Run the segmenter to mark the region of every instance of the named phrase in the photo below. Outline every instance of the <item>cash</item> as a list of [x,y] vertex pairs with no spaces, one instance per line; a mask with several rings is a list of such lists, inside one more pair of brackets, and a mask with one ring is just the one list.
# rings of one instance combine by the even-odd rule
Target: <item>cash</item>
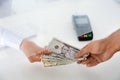
[[46,67],[50,67],[55,66],[65,65],[75,62],[79,60],[85,60],[88,56],[89,54],[84,55],[82,58],[76,59],[74,58],[75,54],[80,50],[74,47],[59,40],[55,38],[54,38],[46,48],[52,51],[52,53],[48,55],[42,55],[41,58],[42,61],[44,66]]

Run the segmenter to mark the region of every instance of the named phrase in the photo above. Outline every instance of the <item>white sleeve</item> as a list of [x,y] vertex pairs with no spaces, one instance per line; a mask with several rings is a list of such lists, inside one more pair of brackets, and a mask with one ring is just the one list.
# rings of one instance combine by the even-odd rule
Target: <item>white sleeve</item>
[[0,33],[1,37],[0,35],[2,43],[6,46],[7,46],[18,49],[19,51],[20,47],[20,46],[22,42],[22,41],[25,39],[21,37],[16,34],[15,33],[3,28],[0,28]]

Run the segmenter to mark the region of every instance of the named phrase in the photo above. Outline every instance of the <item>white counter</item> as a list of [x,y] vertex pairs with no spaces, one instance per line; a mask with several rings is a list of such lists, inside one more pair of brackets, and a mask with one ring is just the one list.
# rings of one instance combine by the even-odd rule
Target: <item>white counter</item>
[[[43,47],[49,43],[53,37],[55,37],[61,40],[78,48],[81,48],[91,41],[85,42],[79,42],[76,37],[76,34],[73,28],[72,19],[72,15],[75,14],[87,14],[90,18],[91,23],[94,34],[94,40],[103,38],[109,35],[114,31],[120,28],[120,4],[117,3],[113,0],[56,0],[52,1],[54,0],[49,1],[40,6],[41,5],[38,5],[40,2],[36,5],[38,6],[33,8],[35,9],[25,12],[20,13],[22,14],[18,14],[1,19],[1,25],[7,26],[12,25],[28,24],[32,24],[35,25],[34,28],[37,33],[38,36],[32,40],[35,42],[39,45]],[[68,65],[57,67],[48,68],[44,68],[42,64],[40,63],[29,63],[29,62],[22,52],[9,48],[5,48],[7,49],[1,49],[0,54],[0,80],[120,80],[120,55],[119,53],[115,55],[108,61],[94,67],[90,68],[88,68],[83,65],[79,65],[75,63]]]

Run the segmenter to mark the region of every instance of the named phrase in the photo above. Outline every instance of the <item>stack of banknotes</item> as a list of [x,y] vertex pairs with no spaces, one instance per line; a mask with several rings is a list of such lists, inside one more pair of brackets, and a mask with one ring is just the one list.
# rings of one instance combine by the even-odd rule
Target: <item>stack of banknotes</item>
[[43,62],[44,67],[49,67],[56,66],[65,65],[75,62],[79,60],[86,60],[86,58],[90,55],[88,54],[87,54],[82,57],[78,59],[74,58],[75,54],[80,50],[74,47],[59,40],[55,38],[49,43],[49,44],[46,48],[52,51],[52,53],[48,55],[45,55],[45,54],[41,56],[42,64]]

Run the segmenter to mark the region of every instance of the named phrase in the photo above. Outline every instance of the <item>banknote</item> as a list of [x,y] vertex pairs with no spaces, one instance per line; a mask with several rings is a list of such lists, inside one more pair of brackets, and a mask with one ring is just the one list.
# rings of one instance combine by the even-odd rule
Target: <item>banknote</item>
[[80,50],[70,45],[55,38],[53,38],[53,39],[46,48],[52,51],[52,53],[48,55],[42,55],[41,58],[42,61],[44,66],[46,67],[50,67],[55,66],[65,65],[75,62],[79,60],[85,60],[88,56],[90,54],[87,54],[82,57],[78,59],[74,58],[75,54]]

